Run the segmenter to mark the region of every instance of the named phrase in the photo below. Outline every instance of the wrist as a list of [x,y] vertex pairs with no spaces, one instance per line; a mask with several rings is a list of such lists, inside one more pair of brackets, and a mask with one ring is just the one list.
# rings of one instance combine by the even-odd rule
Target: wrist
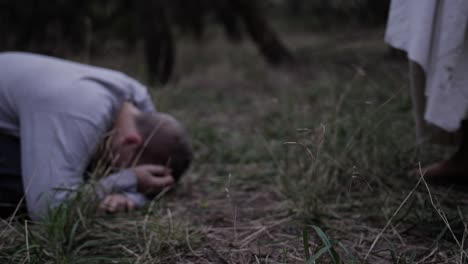
[[131,192],[136,191],[138,182],[136,174],[133,169],[127,169],[120,171],[109,176],[101,180],[101,184],[108,194],[110,192],[129,191]]

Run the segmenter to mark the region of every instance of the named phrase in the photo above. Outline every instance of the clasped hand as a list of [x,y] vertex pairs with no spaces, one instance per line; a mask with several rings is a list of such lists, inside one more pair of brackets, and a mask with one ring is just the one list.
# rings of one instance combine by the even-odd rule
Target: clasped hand
[[144,194],[156,194],[164,189],[164,188],[173,186],[175,184],[175,180],[171,174],[171,170],[166,167],[158,165],[139,165],[134,168],[134,171],[137,178],[137,190]]
[[[163,190],[164,188],[173,186],[175,182],[170,170],[164,166],[154,165],[140,165],[133,168],[137,181],[137,190],[144,194],[155,194]],[[129,198],[123,194],[108,194],[101,202],[98,209],[98,214],[113,213],[124,211],[132,211],[135,207],[134,202]]]

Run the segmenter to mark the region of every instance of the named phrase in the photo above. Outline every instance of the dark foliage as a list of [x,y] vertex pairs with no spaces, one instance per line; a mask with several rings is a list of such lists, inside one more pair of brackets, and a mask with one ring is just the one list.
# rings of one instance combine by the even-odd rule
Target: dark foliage
[[243,35],[250,37],[255,43],[261,53],[270,64],[277,65],[291,61],[292,57],[285,45],[281,42],[264,17],[264,11],[257,1],[247,0],[192,0],[188,1],[180,0],[106,0],[100,1],[84,0],[78,1],[56,0],[45,1],[35,0],[20,0],[14,1],[0,0],[0,29],[3,33],[0,40],[0,49],[27,50],[52,55],[61,55],[65,49],[75,51],[90,47],[90,38],[97,39],[101,42],[107,39],[120,39],[125,41],[130,49],[139,39],[143,40],[147,63],[148,75],[151,82],[158,80],[163,83],[167,82],[171,75],[175,60],[176,48],[175,32],[179,30],[200,40],[208,23],[215,22],[223,26],[228,37],[235,42],[241,40]]
[[286,0],[281,1],[283,10],[286,11],[287,16],[305,22],[312,22],[313,25],[321,27],[327,27],[336,25],[357,24],[364,26],[372,26],[381,25],[386,23],[390,0]]

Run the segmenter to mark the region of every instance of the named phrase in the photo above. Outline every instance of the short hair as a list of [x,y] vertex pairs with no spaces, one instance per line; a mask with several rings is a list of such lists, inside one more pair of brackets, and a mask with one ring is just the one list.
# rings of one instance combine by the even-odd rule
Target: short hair
[[159,113],[142,113],[135,118],[136,127],[143,140],[143,144],[136,159],[136,164],[153,164],[166,166],[172,171],[172,175],[176,181],[184,174],[191,164],[193,157],[193,152],[189,137],[185,129],[180,122],[168,114]]

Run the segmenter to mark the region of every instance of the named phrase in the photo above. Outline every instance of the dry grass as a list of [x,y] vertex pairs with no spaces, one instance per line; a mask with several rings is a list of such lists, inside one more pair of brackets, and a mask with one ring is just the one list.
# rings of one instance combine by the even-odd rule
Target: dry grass
[[[167,87],[153,90],[157,109],[173,113],[188,125],[197,154],[195,164],[176,191],[167,195],[140,212],[100,218],[85,215],[82,220],[69,219],[70,212],[65,210],[61,216],[42,224],[14,222],[10,225],[3,222],[0,246],[1,263],[46,263],[104,262],[115,263],[305,263],[303,238],[310,238],[309,251],[313,257],[329,241],[329,249],[315,263],[333,263],[333,259],[348,263],[464,263],[466,197],[463,191],[452,187],[431,189],[422,182],[416,187],[418,179],[408,179],[406,171],[443,156],[441,150],[428,146],[415,146],[408,93],[406,62],[388,59],[380,30],[355,33],[293,33],[285,36],[302,63],[298,68],[272,69],[266,67],[251,46],[234,47],[217,38],[207,40],[201,45],[188,42],[182,44],[176,76]],[[140,56],[113,56],[111,61],[99,58],[93,61],[98,64],[127,70],[133,75],[142,76]],[[321,228],[325,233],[321,235],[311,225]]]

